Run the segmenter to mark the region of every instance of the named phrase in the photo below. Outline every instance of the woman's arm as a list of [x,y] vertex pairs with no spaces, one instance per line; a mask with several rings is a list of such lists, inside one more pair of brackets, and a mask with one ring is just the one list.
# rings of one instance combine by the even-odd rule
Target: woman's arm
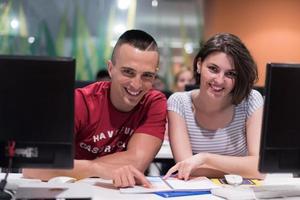
[[203,159],[205,164],[215,169],[222,171],[226,173],[238,174],[244,177],[253,178],[263,178],[264,176],[258,172],[258,166],[259,151],[262,117],[262,112],[263,108],[261,107],[254,112],[248,119],[246,122],[246,130],[247,142],[248,156],[240,157],[231,156],[227,156],[212,154],[206,153],[208,154],[198,154],[199,158],[197,159]]
[[[174,172],[178,171],[178,178],[183,179],[188,179],[190,173],[186,173],[184,172],[196,170],[202,165],[197,162],[193,162],[191,158],[194,158],[189,138],[185,121],[183,117],[177,113],[173,111],[168,111],[168,125],[169,139],[171,147],[172,153],[177,164],[172,167],[167,173],[164,178],[169,177]],[[216,170],[208,168],[202,168],[201,171],[195,172],[201,176],[204,176],[210,174],[221,174]]]
[[184,118],[177,113],[172,111],[168,111],[168,127],[169,139],[171,147],[172,153],[176,162],[179,162],[184,160],[187,158],[192,156],[192,149],[190,143],[188,134],[187,129]]
[[217,177],[225,173],[229,173],[238,174],[244,177],[255,178],[263,178],[263,175],[258,172],[258,162],[260,138],[262,118],[262,112],[263,108],[261,107],[254,112],[248,119],[246,123],[247,146],[248,150],[248,156],[241,157],[220,155],[208,153],[200,153],[192,156],[191,147],[188,139],[187,130],[183,118],[179,115],[173,112],[169,112],[169,123],[170,139],[173,155],[178,163],[170,169],[166,175],[166,177],[178,170],[178,178],[188,179],[189,175],[201,175],[211,177]]

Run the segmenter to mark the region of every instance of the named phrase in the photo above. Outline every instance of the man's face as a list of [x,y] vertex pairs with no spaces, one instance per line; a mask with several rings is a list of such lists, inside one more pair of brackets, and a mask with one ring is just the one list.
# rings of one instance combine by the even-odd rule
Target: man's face
[[152,87],[153,82],[155,78],[158,62],[159,56],[156,51],[143,51],[136,48],[127,44],[122,44],[117,50],[115,56],[115,65],[110,60],[108,63],[108,70],[111,77],[111,92],[110,97],[113,104],[118,110],[123,111],[129,111],[133,109],[139,102],[142,98]]

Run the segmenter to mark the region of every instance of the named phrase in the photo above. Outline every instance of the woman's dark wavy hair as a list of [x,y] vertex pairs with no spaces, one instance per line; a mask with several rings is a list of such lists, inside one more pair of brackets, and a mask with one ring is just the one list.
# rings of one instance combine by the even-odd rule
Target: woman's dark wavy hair
[[196,56],[193,63],[194,71],[195,78],[198,85],[200,82],[200,77],[197,71],[197,62],[199,61],[203,62],[209,54],[216,52],[222,52],[232,57],[234,65],[235,71],[236,69],[237,74],[234,87],[231,93],[232,95],[232,103],[235,105],[239,104],[244,99],[248,97],[254,84],[258,79],[257,66],[249,51],[240,39],[236,36],[232,34],[228,33],[221,33],[215,35],[208,40],[202,47]]

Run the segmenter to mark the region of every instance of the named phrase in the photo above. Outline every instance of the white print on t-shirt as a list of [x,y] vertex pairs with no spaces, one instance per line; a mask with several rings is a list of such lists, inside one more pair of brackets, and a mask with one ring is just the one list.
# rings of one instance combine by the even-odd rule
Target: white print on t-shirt
[[102,132],[93,136],[93,139],[94,143],[98,142],[102,140],[104,140],[108,138],[112,138],[114,135],[114,137],[118,134],[132,135],[134,131],[134,130],[128,127],[121,127],[121,129],[118,129],[114,131],[115,130],[109,130],[105,132]]
[[117,145],[106,145],[102,147],[91,147],[93,146],[82,142],[79,144],[81,148],[82,148],[94,154],[98,154],[103,152],[106,153],[110,153],[113,149],[117,148],[118,149],[124,150],[126,147],[126,143],[122,141],[119,141],[115,144]]
[[81,142],[79,144],[80,148],[81,148],[89,152],[94,154],[98,154],[100,156],[114,152],[122,151],[126,150],[126,148],[128,141],[130,137],[134,132],[134,129],[127,127],[123,126],[119,129],[113,130],[108,130],[102,131],[99,133],[94,134],[91,139],[93,140],[88,142],[89,143]]

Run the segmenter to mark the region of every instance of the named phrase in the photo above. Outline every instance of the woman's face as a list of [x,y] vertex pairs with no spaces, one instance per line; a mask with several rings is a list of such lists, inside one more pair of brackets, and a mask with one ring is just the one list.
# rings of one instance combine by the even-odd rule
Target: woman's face
[[201,81],[200,86],[201,92],[205,92],[209,96],[215,99],[219,99],[220,100],[226,98],[231,98],[231,94],[230,94],[234,87],[237,74],[236,70],[235,70],[233,62],[232,57],[222,52],[213,52],[205,58],[204,62],[198,61],[197,66],[200,70],[201,77]]
[[185,87],[187,84],[191,84],[195,83],[193,81],[193,75],[191,71],[187,70],[182,72],[181,72],[178,77],[176,84],[177,91],[185,91]]

